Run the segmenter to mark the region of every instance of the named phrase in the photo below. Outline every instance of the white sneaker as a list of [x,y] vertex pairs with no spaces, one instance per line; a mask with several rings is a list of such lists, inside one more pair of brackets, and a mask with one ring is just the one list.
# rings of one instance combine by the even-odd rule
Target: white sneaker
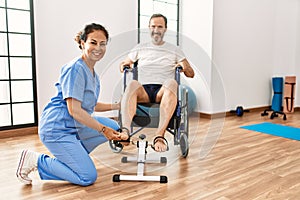
[[29,173],[36,169],[37,169],[37,163],[39,154],[35,152],[28,150],[23,150],[21,154],[21,155],[19,163],[16,174],[17,178],[23,183],[26,184],[30,184],[32,183],[32,179],[28,177]]

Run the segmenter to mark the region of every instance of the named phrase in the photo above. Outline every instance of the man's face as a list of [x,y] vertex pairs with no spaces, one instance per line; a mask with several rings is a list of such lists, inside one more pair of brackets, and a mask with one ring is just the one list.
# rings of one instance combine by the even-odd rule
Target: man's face
[[159,45],[163,44],[164,40],[163,42],[164,33],[166,32],[167,28],[165,26],[165,22],[163,17],[155,17],[150,20],[149,27],[152,40],[152,41],[155,45]]

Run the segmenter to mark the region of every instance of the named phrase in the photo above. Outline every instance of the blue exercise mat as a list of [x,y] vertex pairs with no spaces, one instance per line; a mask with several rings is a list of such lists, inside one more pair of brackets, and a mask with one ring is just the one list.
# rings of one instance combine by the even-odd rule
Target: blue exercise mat
[[266,122],[264,123],[256,124],[252,125],[242,126],[241,128],[254,131],[272,135],[290,139],[295,140],[300,140],[300,128],[299,128],[288,126],[277,124]]

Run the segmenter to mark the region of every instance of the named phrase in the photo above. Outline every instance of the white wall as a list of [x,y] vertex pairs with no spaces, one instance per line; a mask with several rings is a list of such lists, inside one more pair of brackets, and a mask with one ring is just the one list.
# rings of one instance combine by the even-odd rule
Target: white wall
[[180,12],[181,20],[180,26],[181,30],[181,38],[182,42],[181,45],[185,54],[196,73],[194,78],[187,80],[190,84],[196,94],[197,100],[197,106],[195,110],[198,112],[211,113],[213,105],[211,89],[210,90],[211,82],[211,74],[212,68],[211,55],[212,51],[213,13],[213,0],[190,0],[188,1],[181,1],[181,14]]
[[[103,24],[108,30],[112,39],[111,43],[115,46],[118,41],[120,46],[115,48],[108,47],[108,52],[104,60],[97,64],[96,69],[100,75],[105,70],[108,65],[110,59],[119,53],[122,48],[130,47],[133,40],[135,42],[134,34],[131,35],[128,42],[127,32],[133,31],[137,26],[137,0],[115,0],[111,1],[101,0],[88,0],[84,1],[62,0],[35,0],[34,5],[36,48],[37,77],[38,101],[39,112],[40,114],[45,105],[56,92],[54,85],[58,78],[61,66],[75,57],[79,56],[81,52],[78,47],[73,38],[87,23],[96,22]],[[124,39],[123,33],[126,36],[125,41],[119,41],[117,40]],[[113,82],[114,77],[109,74]],[[122,42],[123,46],[119,43]]]
[[274,48],[274,74],[278,74],[278,75],[283,77],[293,75],[297,76],[296,93],[296,100],[295,105],[299,107],[300,103],[299,95],[300,71],[300,61],[299,57],[300,53],[300,7],[300,0],[293,0],[287,1],[281,0],[277,0],[276,18],[275,19],[276,23],[275,30],[275,36],[274,40],[276,41]]
[[276,0],[278,1],[270,0],[228,0],[226,1],[214,1],[213,47],[213,58],[223,77],[226,95],[226,110],[234,109],[237,105],[241,105],[246,108],[250,108],[270,105],[272,92],[271,83],[272,76],[277,76],[294,75],[299,68],[299,59],[296,63],[297,51],[299,56],[299,0]]

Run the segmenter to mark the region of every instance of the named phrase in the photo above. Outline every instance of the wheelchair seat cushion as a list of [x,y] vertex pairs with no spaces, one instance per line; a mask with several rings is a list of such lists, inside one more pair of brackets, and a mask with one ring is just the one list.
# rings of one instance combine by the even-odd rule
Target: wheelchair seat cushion
[[[145,103],[141,104],[138,104],[136,114],[133,119],[133,123],[138,126],[143,127],[154,127],[154,128],[158,127],[159,121],[159,108],[160,104],[158,103]],[[172,121],[171,119],[168,126],[169,128],[173,128],[174,126],[174,120],[178,120],[176,121],[180,122],[180,116],[176,116],[176,110],[175,110],[172,117]]]
[[160,104],[156,103],[145,103],[141,104],[138,104],[136,112],[136,114],[133,119],[134,124],[135,124],[138,126],[144,127],[147,126],[154,127],[158,125],[159,117],[159,108]]

